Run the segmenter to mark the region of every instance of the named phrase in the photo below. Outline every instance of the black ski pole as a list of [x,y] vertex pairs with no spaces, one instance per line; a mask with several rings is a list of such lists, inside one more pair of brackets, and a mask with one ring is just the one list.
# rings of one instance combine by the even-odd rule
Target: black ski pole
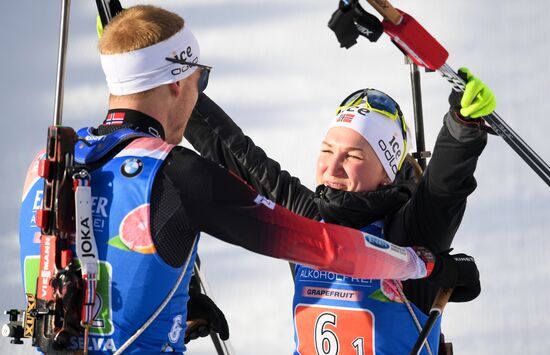
[[439,289],[436,296],[429,314],[429,317],[424,326],[419,336],[410,353],[410,355],[418,355],[427,339],[434,325],[438,318],[442,313],[444,308],[448,302],[451,295],[452,295],[453,289],[451,288],[449,289]]
[[96,6],[97,4],[98,11],[103,28],[112,20],[112,18],[122,11],[122,6],[118,0],[96,0]]
[[418,161],[418,162],[423,172],[426,168],[427,160],[431,155],[430,151],[426,151],[425,144],[423,113],[421,86],[420,73],[416,64],[411,61],[409,57],[405,55],[405,61],[410,67],[410,73],[413,103],[413,107],[415,127],[416,148],[416,152],[411,155]]
[[103,28],[104,27],[111,21],[112,17],[109,4],[111,2],[108,0],[96,0],[96,6],[97,4],[98,11]]
[[[229,340],[222,340],[219,336],[219,334],[214,331],[210,331],[210,336],[216,350],[219,355],[234,355],[235,353]],[[214,301],[213,295],[207,282],[205,276],[200,267],[199,263],[197,260],[194,265],[194,273],[205,295]],[[198,260],[198,254],[196,259]]]

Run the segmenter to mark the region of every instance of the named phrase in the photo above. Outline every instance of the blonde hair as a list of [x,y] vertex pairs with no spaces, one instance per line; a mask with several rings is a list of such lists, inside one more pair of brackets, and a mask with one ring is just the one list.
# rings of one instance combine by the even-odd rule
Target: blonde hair
[[[139,5],[124,10],[113,19],[105,28],[102,35],[99,40],[98,45],[100,53],[106,55],[123,53],[147,47],[163,41],[171,37],[183,28],[184,24],[184,20],[179,15],[155,6],[147,5]],[[142,99],[150,95],[157,88],[153,88],[142,92],[124,96],[136,99]],[[110,95],[110,103],[115,102],[119,96]]]
[[98,46],[100,53],[106,55],[123,53],[147,47],[163,41],[169,38],[182,29],[184,25],[184,21],[179,15],[155,6],[147,5],[139,5],[124,10],[111,21],[105,28],[102,36],[99,41]]

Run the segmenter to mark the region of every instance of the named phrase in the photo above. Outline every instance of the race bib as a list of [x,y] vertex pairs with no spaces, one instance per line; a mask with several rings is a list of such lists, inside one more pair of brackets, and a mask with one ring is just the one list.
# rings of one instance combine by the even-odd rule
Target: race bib
[[338,307],[328,307],[298,304],[295,309],[295,325],[298,341],[298,354],[308,355],[312,354],[321,355],[374,355],[374,316],[369,310]]

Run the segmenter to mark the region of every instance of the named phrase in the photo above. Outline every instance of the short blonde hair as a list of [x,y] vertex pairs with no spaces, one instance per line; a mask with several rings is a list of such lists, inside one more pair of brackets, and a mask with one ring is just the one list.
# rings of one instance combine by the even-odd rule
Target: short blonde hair
[[[100,53],[106,55],[123,53],[147,47],[163,41],[169,38],[182,29],[184,25],[184,21],[179,15],[155,6],[147,5],[138,5],[124,10],[119,14],[106,26],[98,43]],[[153,92],[157,88],[153,88],[142,92],[124,96],[138,99],[143,99]],[[110,95],[110,102],[112,103],[120,96]]]
[[184,27],[184,21],[179,15],[155,6],[147,5],[139,5],[124,10],[119,14],[106,26],[102,36],[99,41],[98,46],[100,53],[106,55],[123,53],[147,47],[168,39]]

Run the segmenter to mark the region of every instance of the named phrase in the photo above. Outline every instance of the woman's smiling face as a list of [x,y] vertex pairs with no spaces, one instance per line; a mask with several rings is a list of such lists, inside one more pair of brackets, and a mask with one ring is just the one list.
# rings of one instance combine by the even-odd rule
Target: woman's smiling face
[[367,141],[358,133],[351,129],[344,127],[333,127],[327,133],[321,145],[321,149],[317,163],[316,178],[317,185],[325,185],[335,189],[343,190],[353,192],[365,192],[377,190],[381,185],[391,183],[385,171],[376,154]]

